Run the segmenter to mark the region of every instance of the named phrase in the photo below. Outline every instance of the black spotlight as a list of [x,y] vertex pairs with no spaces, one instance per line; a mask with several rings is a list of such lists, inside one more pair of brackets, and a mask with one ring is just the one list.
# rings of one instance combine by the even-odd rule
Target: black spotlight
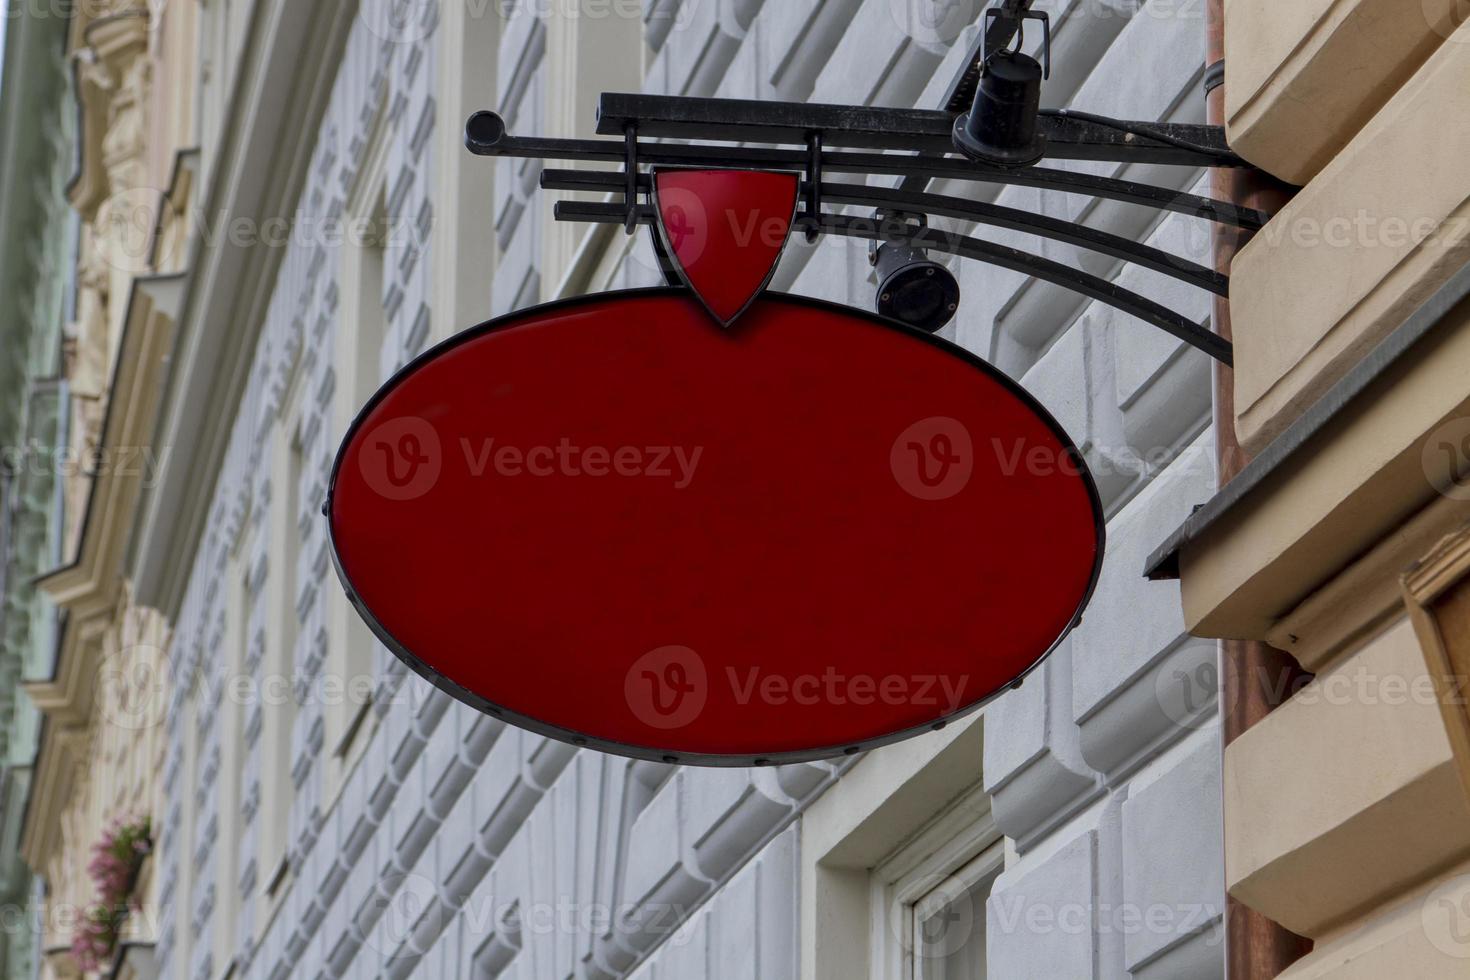
[[1043,66],[1035,59],[1018,51],[1000,50],[987,59],[977,90],[971,111],[958,117],[952,130],[955,147],[967,156],[978,161],[1004,167],[1025,167],[1036,163],[1045,155],[1046,138],[1037,132],[1042,80],[1044,76]]
[[928,259],[925,251],[899,242],[886,242],[877,247],[874,257],[879,283],[876,307],[878,313],[930,333],[937,332],[953,318],[958,308],[960,289],[958,282],[946,267]]

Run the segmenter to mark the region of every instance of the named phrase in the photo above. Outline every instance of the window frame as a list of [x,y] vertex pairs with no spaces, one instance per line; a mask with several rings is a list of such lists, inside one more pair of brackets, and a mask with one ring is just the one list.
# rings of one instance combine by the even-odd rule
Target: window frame
[[[329,443],[347,430],[355,413],[392,373],[383,371],[384,351],[391,338],[391,328],[381,304],[390,273],[389,257],[392,228],[386,205],[388,159],[391,130],[387,123],[387,82],[380,86],[361,164],[348,191],[343,217],[353,231],[343,240],[338,258],[339,310],[332,357],[341,370],[333,397]],[[370,693],[356,704],[362,675],[373,679],[374,688],[382,681],[377,641],[339,589],[331,589],[325,598],[329,640],[322,676],[341,676],[341,703],[326,706],[325,717],[328,770],[324,773],[323,800],[334,801],[371,738],[374,696]],[[364,350],[361,329],[369,304],[377,323],[377,351]],[[376,296],[368,295],[367,284],[376,277]]]
[[979,881],[996,878],[1005,866],[1005,840],[993,821],[988,793],[978,783],[958,799],[948,803],[916,837],[901,846],[871,872],[869,906],[873,918],[870,980],[931,980],[919,968],[924,955],[916,941],[923,905],[942,899],[944,891],[968,891]]
[[[1004,869],[1004,844],[997,840],[963,867],[956,869],[943,882],[911,904],[913,931],[922,932],[925,918],[923,906],[938,902],[940,909],[953,904],[955,900],[974,891],[980,886],[984,885],[984,896],[987,901],[996,880]],[[912,970],[916,980],[953,980],[947,977],[933,977],[930,970],[922,968],[932,961],[916,948],[911,955]],[[972,923],[979,922],[982,950],[987,949],[986,905],[982,903],[972,910]]]
[[983,729],[985,709],[973,716],[927,735],[875,749],[841,767],[845,773],[805,811],[801,821],[800,866],[800,980],[890,980],[913,977],[912,957],[905,958],[901,930],[889,925],[895,898],[900,915],[950,875],[966,868],[983,854],[996,870],[1013,862],[1013,849],[995,825],[983,783]]

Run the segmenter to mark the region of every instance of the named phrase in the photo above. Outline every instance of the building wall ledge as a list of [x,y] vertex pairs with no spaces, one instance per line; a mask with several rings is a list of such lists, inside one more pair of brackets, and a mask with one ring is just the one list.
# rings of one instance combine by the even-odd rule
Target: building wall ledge
[[[1227,883],[1232,896],[1302,936],[1320,937],[1365,909],[1381,905],[1400,893],[1470,857],[1470,810],[1417,637],[1406,616],[1346,662],[1309,682],[1286,703],[1228,746],[1225,765]],[[1291,777],[1284,780],[1280,760],[1292,758]]]
[[1231,298],[1235,353],[1236,428],[1241,445],[1253,455],[1264,448],[1470,260],[1470,185],[1449,175],[1463,173],[1463,160],[1470,155],[1470,130],[1449,123],[1463,116],[1470,99],[1470,26],[1460,28],[1336,157],[1243,249],[1233,262]]
[[1389,908],[1379,910],[1319,940],[1314,951],[1280,975],[1279,980],[1376,980],[1388,976],[1412,977],[1424,980],[1457,980],[1464,977],[1470,949],[1464,933],[1464,909],[1470,906],[1470,864],[1465,864],[1414,891]]
[[1225,39],[1228,74],[1226,93],[1227,127],[1232,148],[1262,168],[1291,183],[1303,184],[1315,176],[1362,128],[1426,59],[1453,33],[1455,22],[1464,15],[1453,0],[1293,0],[1226,0]]
[[[1146,571],[1153,578],[1180,576],[1186,628],[1196,636],[1274,641],[1321,667],[1341,646],[1344,636],[1327,636],[1364,610],[1357,602],[1330,600],[1324,614],[1322,595],[1338,576],[1358,565],[1355,576],[1390,581],[1418,554],[1397,555],[1405,538],[1431,542],[1454,528],[1468,463],[1453,437],[1461,426],[1470,431],[1470,385],[1462,366],[1470,360],[1470,270],[1465,269],[1215,498],[1203,504],[1147,562]],[[1321,638],[1296,631],[1314,627],[1326,631]],[[1367,560],[1377,552],[1383,575]]]

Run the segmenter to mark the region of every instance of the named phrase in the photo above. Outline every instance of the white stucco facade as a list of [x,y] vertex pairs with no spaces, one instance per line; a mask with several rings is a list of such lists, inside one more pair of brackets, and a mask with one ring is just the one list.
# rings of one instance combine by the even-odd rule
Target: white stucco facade
[[[502,978],[509,980],[663,980],[987,976],[1004,980],[1185,980],[1223,976],[1218,733],[1213,710],[1215,645],[1185,637],[1176,585],[1142,580],[1143,556],[1212,490],[1209,360],[1171,337],[1076,295],[979,263],[954,263],[965,297],[946,335],[1015,376],[1054,413],[1093,463],[1109,516],[1107,565],[1084,623],[1038,673],[965,724],[853,760],[748,771],[675,768],[600,755],[521,732],[447,699],[372,642],[341,594],[320,515],[330,463],[352,414],[382,379],[423,348],[480,319],[561,295],[656,281],[646,240],[554,222],[533,161],[472,159],[459,140],[469,110],[498,107],[515,134],[587,135],[597,91],[632,86],[668,94],[936,106],[959,66],[981,4],[894,0],[646,0],[642,2],[365,0],[309,46],[321,80],[319,125],[304,145],[293,227],[305,231],[344,218],[386,223],[387,234],[293,235],[272,275],[247,283],[230,319],[207,326],[242,338],[242,357],[220,361],[218,390],[241,390],[214,424],[218,453],[197,452],[172,478],[198,499],[197,533],[174,537],[160,606],[176,605],[156,873],[160,974],[180,980],[281,977]],[[1049,103],[1130,118],[1203,121],[1204,2],[1056,0]],[[1023,188],[968,183],[943,190],[1075,218],[1208,262],[1204,222]],[[863,246],[827,241],[788,248],[775,287],[870,308],[875,285]],[[914,973],[904,925],[956,887],[971,898],[965,934],[984,941],[952,959],[951,973]],[[1077,264],[1206,320],[1208,296],[1158,275],[1061,245],[985,228],[983,236]],[[242,90],[279,35],[246,15],[217,50],[243,52]],[[201,187],[230,166],[205,90]],[[1203,173],[1137,167],[1130,176],[1198,191]],[[178,363],[193,365],[186,328]]]

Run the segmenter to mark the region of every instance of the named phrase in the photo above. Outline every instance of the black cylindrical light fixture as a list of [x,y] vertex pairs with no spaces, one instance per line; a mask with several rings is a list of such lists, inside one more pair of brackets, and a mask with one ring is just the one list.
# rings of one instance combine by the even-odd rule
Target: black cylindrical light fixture
[[961,289],[954,276],[946,267],[927,258],[926,251],[898,242],[886,242],[878,246],[874,261],[879,281],[876,308],[880,314],[930,333],[937,332],[951,320],[957,312]]
[[1021,52],[1002,50],[990,57],[985,65],[970,112],[959,116],[955,123],[953,136],[956,147],[967,156],[978,161],[1005,167],[1031,166],[1044,156],[1047,139],[1037,131],[1043,75],[1042,65],[1035,59]]

